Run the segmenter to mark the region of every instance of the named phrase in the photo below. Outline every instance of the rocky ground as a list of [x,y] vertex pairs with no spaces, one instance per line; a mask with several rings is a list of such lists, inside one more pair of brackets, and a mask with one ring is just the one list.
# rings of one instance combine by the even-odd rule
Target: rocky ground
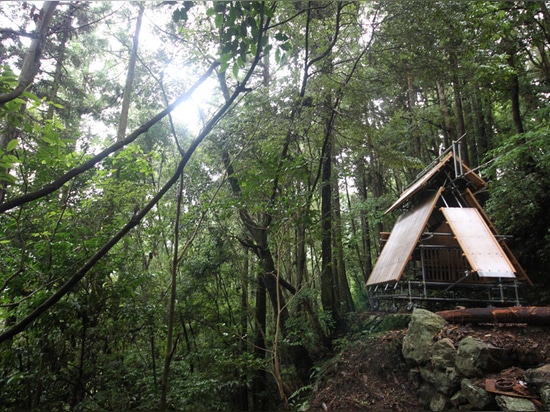
[[[421,404],[417,398],[417,383],[411,375],[411,365],[406,363],[402,353],[402,342],[407,332],[402,318],[396,323],[397,329],[373,334],[364,332],[356,334],[357,339],[347,345],[340,355],[327,364],[321,372],[307,410],[312,411],[422,411],[431,409]],[[521,324],[510,325],[498,324],[465,325],[455,324],[446,324],[438,333],[433,340],[450,339],[456,348],[461,340],[469,336],[502,350],[504,369],[481,377],[472,378],[473,383],[483,388],[486,379],[494,379],[510,377],[521,379],[525,370],[550,362],[550,328],[529,326]],[[380,315],[370,315],[370,320],[362,325],[372,325],[372,319],[381,319]],[[534,404],[541,410],[542,406],[535,398]]]

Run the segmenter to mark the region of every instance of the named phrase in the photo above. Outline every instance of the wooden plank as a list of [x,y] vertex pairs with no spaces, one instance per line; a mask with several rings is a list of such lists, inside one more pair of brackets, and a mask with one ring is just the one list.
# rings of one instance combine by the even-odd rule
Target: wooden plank
[[400,280],[406,266],[409,261],[432,212],[444,188],[440,188],[438,191],[414,208],[399,217],[383,248],[372,272],[367,282],[368,286]]
[[473,272],[477,273],[479,277],[515,278],[515,269],[498,242],[480,213],[476,208],[441,208],[442,211],[466,257],[471,266]]
[[425,174],[419,178],[404,191],[399,198],[385,213],[386,214],[390,213],[402,204],[407,200],[414,194],[416,193],[429,182],[429,180],[441,170],[453,156],[451,151],[435,166]]
[[[516,257],[510,248],[506,243],[502,243],[501,246],[505,253],[508,258],[516,270],[516,274],[519,281],[526,282],[529,286],[533,286],[533,283]],[[492,232],[496,235],[500,234],[497,229],[493,224],[489,217],[479,203],[469,188],[466,188],[463,194],[464,197],[469,206],[477,208],[480,213],[481,213]]]
[[[432,178],[439,173],[446,167],[451,168],[454,177],[454,164],[451,160],[454,162],[454,156],[452,152],[449,152],[431,169],[411,183],[408,188],[404,191],[399,198],[384,214],[388,214],[396,209],[427,185]],[[486,187],[487,183],[478,175],[463,163],[460,165],[460,160],[457,158],[457,166],[462,168],[463,175],[462,178],[468,180],[470,186],[474,188],[477,191]]]

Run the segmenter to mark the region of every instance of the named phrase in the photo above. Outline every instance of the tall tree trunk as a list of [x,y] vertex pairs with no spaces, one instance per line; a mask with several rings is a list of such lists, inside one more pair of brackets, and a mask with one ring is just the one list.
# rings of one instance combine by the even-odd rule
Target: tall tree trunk
[[[64,64],[66,47],[66,43],[68,39],[68,31],[71,27],[66,27],[61,34],[61,41],[56,61],[56,65],[54,77],[52,85],[50,91],[49,96],[49,100],[56,103],[58,92],[61,82],[61,78]],[[55,106],[50,104],[48,108],[47,117],[50,121],[53,117]],[[70,23],[71,19],[67,21]]]
[[[334,267],[336,268],[337,302],[339,303],[342,314],[350,313],[354,311],[354,306],[352,297],[348,282],[344,254],[341,212],[339,189],[339,185],[334,183],[333,188],[333,245],[333,257]],[[335,165],[336,160],[335,156],[332,156],[332,160]]]
[[459,68],[457,56],[452,50],[449,54],[449,60],[451,68],[456,116],[456,129],[457,134],[456,139],[462,138],[459,143],[463,163],[469,164],[466,133],[462,96],[462,89],[459,76]]
[[176,349],[176,343],[174,343],[174,332],[176,316],[177,284],[177,274],[179,251],[179,223],[181,214],[183,186],[183,175],[180,175],[180,180],[176,208],[176,214],[174,226],[174,237],[173,254],[170,275],[171,275],[170,296],[168,314],[167,336],[165,356],[164,357],[164,367],[161,379],[161,387],[160,410],[165,411],[168,405],[169,376],[172,357]]
[[[240,329],[239,333],[242,338],[240,349],[241,354],[244,354],[248,352],[247,340],[245,338],[248,334],[248,292],[249,290],[248,279],[250,275],[250,261],[249,250],[244,247],[245,259],[241,282],[240,325]],[[236,402],[236,409],[246,411],[249,409],[248,398],[248,386],[244,383],[238,390]],[[245,382],[246,376],[239,376],[239,379]]]
[[307,279],[307,269],[306,262],[307,264],[306,241],[306,229],[304,224],[298,221],[296,229],[296,252],[295,250],[296,258],[296,287],[299,291],[303,286]]
[[437,92],[440,109],[442,116],[442,126],[443,134],[444,138],[443,145],[446,148],[450,147],[452,139],[451,137],[451,133],[453,129],[452,120],[449,109],[444,86],[440,81],[436,81]]
[[[326,120],[325,131],[325,139],[322,150],[321,210],[321,229],[322,233],[321,254],[321,302],[325,311],[330,314],[334,322],[334,326],[331,330],[331,335],[342,327],[343,319],[339,310],[337,295],[336,291],[338,286],[336,279],[336,269],[334,266],[332,248],[333,221],[332,208],[333,207],[332,200],[332,149],[333,145],[332,128],[332,116],[329,115],[329,119]],[[329,103],[326,107],[332,107]]]
[[512,74],[510,76],[510,94],[512,115],[515,128],[517,134],[521,134],[524,133],[524,129],[521,115],[520,102],[520,84],[515,59],[516,51],[512,41],[508,41],[507,49],[508,55],[508,64],[512,70]]
[[121,112],[119,118],[119,124],[117,132],[117,141],[120,141],[124,139],[128,122],[129,110],[131,99],[131,95],[133,87],[134,76],[138,50],[140,32],[144,10],[143,4],[138,1],[138,13],[131,52],[128,65],[128,69],[126,78],[122,101]]
[[411,126],[412,132],[411,132],[413,152],[413,156],[418,159],[422,159],[421,148],[420,133],[418,125],[415,116],[416,98],[416,94],[414,88],[414,78],[411,72],[407,72],[407,91],[408,109],[411,115]]
[[537,45],[539,52],[541,56],[541,67],[547,83],[550,83],[550,60],[548,52],[547,47],[550,43],[550,12],[547,6],[545,1],[540,1],[540,10],[542,14],[544,23],[543,26],[543,31],[545,34],[545,42]]
[[[266,291],[264,274],[258,274],[257,280],[255,314],[254,353],[256,359],[263,360],[266,358],[266,334],[267,306]],[[253,409],[257,411],[267,410],[267,377],[265,368],[261,368],[256,371],[253,380]]]
[[[308,281],[306,243],[306,231],[304,223],[298,223],[296,231],[296,268],[297,273],[296,288],[298,292],[305,286]],[[313,330],[327,349],[332,350],[332,344],[329,338],[323,330],[318,317],[318,312],[314,307],[315,303],[313,299],[305,298],[300,300],[298,306],[297,304],[296,316],[299,316],[303,313],[308,318]]]
[[472,149],[475,148],[475,162],[469,166],[477,166],[481,164],[489,148],[489,137],[488,133],[489,127],[488,127],[485,115],[485,109],[479,92],[473,92],[470,101],[471,100],[473,121],[476,130],[475,137],[475,142],[471,145]]
[[362,273],[364,282],[366,283],[373,268],[371,244],[371,238],[369,222],[368,220],[366,207],[368,198],[367,184],[367,180],[365,168],[365,161],[364,157],[359,157],[356,163],[355,179],[359,200],[363,206],[361,207],[359,212],[361,239],[361,248],[358,253],[361,264]]
[[[36,24],[35,35],[25,55],[19,77],[17,86],[9,92],[0,95],[0,106],[15,99],[21,95],[32,83],[40,67],[41,59],[46,37],[56,8],[59,2],[57,1],[48,1],[44,3],[40,12],[40,17]],[[6,129],[0,132],[0,150],[6,150],[10,141],[15,139],[19,136],[18,128],[12,127],[8,125]],[[7,193],[7,181],[0,179],[0,204],[4,202],[5,197]],[[25,110],[25,103],[19,108],[22,114]],[[1,172],[9,172],[9,169],[4,168]]]

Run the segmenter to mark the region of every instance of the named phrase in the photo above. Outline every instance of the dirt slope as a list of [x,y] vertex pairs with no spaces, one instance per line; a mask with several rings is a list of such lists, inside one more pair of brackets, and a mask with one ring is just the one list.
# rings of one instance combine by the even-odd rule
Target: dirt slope
[[[342,353],[325,365],[317,382],[308,411],[422,411],[427,409],[419,404],[416,398],[415,389],[409,377],[409,370],[401,354],[402,337],[406,335],[406,329],[400,329],[362,338],[348,345]],[[467,336],[471,336],[506,350],[507,355],[513,358],[515,366],[525,369],[550,361],[550,328],[532,327],[524,325],[470,325],[448,324],[435,339],[448,337],[457,345],[460,340]]]
[[408,369],[401,354],[401,345],[405,330],[387,332],[382,335],[366,338],[353,343],[343,351],[339,357],[328,364],[322,372],[316,387],[316,392],[308,410],[315,411],[417,411],[423,410],[416,400],[415,391],[408,377]]

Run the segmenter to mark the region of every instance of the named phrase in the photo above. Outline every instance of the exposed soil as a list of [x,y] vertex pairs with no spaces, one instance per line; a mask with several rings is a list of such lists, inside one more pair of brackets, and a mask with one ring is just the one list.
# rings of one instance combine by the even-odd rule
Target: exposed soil
[[[406,333],[406,329],[400,329],[362,338],[349,344],[338,357],[327,363],[319,378],[308,411],[423,411],[427,409],[418,403],[413,384],[409,376],[409,369],[401,353],[402,340]],[[460,340],[467,336],[475,337],[503,350],[507,366],[513,366],[499,373],[507,375],[511,371],[521,371],[550,361],[550,328],[521,325],[496,325],[492,324],[468,325],[448,324],[435,339],[448,337],[457,345]],[[498,373],[487,375],[488,379],[497,377]],[[479,378],[480,386],[485,378]]]

